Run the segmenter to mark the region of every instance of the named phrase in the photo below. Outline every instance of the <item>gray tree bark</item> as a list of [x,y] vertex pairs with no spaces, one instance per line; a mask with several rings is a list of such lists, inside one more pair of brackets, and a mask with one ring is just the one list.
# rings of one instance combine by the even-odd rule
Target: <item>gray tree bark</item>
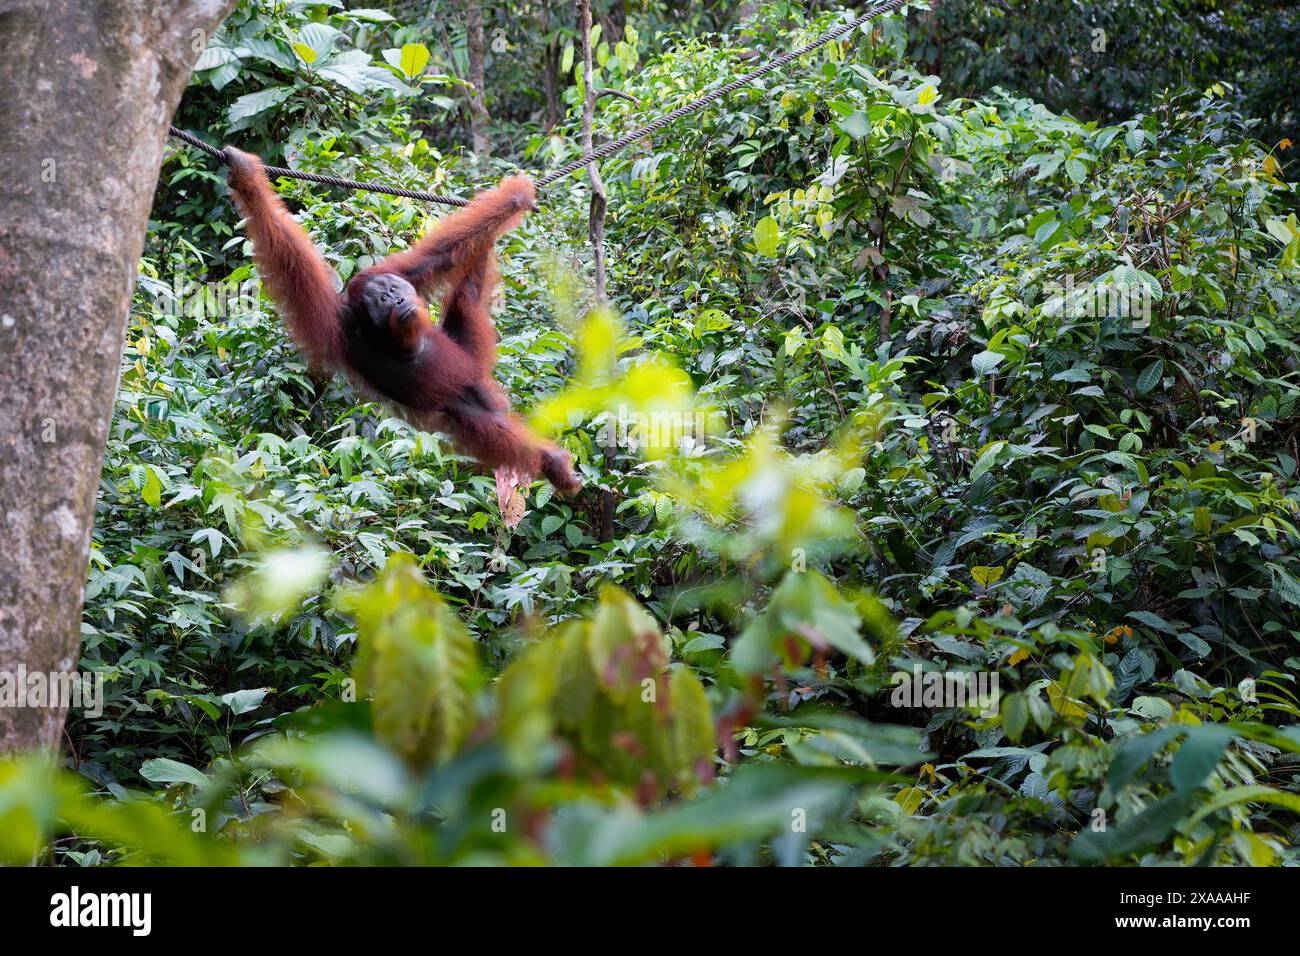
[[599,18],[602,25],[602,39],[609,43],[611,47],[623,40],[626,27],[627,15],[625,0],[611,0]]
[[[587,169],[592,191],[589,209],[589,238],[593,247],[595,304],[597,308],[604,308],[608,303],[605,237],[608,199],[598,162],[588,164]],[[581,41],[583,80],[585,96],[583,106],[582,145],[584,152],[590,152],[594,146],[595,107],[600,95],[593,82],[593,50],[591,40],[593,21],[590,0],[576,0]],[[601,541],[612,541],[616,504],[612,487],[601,487],[597,534]],[[604,454],[607,469],[612,469],[617,453],[616,430],[611,422],[607,430],[608,442]]]
[[[586,166],[592,189],[589,213],[589,237],[593,247],[595,271],[595,294],[598,306],[604,306],[607,301],[607,289],[605,247],[605,226],[607,207],[607,196],[598,162]],[[582,145],[584,152],[593,150],[595,107],[600,94],[593,82],[593,53],[591,37],[593,23],[590,0],[577,0],[582,57],[585,97],[583,105]]]
[[491,156],[491,144],[488,132],[490,114],[486,104],[485,67],[486,43],[481,0],[466,0],[467,49],[469,81],[474,88],[470,93],[470,115],[472,146],[473,152],[482,160]]
[[542,52],[543,98],[544,102],[543,129],[549,133],[558,125],[560,115],[559,90],[559,76],[561,61],[561,45],[557,38],[551,37],[550,22],[550,2],[543,0],[541,11],[540,30],[548,38]]
[[[118,374],[127,316],[170,118],[208,36],[235,3],[229,0],[0,0],[0,370],[0,672],[69,672],[78,665],[81,610],[95,500]],[[0,707],[0,752],[57,745],[67,704],[49,707]]]

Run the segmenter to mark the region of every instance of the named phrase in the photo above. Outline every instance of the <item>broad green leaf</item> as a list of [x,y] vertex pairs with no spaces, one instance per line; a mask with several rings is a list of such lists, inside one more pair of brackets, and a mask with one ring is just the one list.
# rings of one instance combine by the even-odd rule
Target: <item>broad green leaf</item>
[[209,778],[201,771],[187,764],[167,758],[152,758],[143,762],[140,769],[141,776],[153,783],[170,784],[180,783],[198,786],[204,786],[209,783]]
[[822,650],[832,648],[868,664],[875,659],[872,649],[860,636],[861,620],[854,606],[847,602],[823,575],[810,569],[802,572],[790,570],[772,594],[766,610],[752,621],[732,647],[732,662],[738,671],[747,674],[765,673],[780,660],[791,665],[798,664],[820,644]]
[[1300,795],[1282,791],[1262,785],[1244,785],[1235,787],[1218,794],[1198,809],[1189,822],[1192,827],[1214,812],[1245,803],[1259,803],[1276,805],[1300,816]]
[[1004,360],[1004,356],[999,352],[984,350],[973,356],[971,363],[977,377],[982,377],[990,373]]
[[776,257],[778,249],[780,230],[775,218],[768,216],[760,220],[755,228],[754,235],[755,246],[758,254],[768,257]]
[[293,86],[277,86],[262,89],[239,97],[230,106],[227,113],[228,122],[233,125],[252,118],[283,103],[293,92]]
[[712,760],[717,747],[712,711],[703,687],[699,680],[685,665],[674,668],[669,684],[670,697],[672,762],[677,780],[687,782],[688,792],[695,790],[690,782],[711,780],[713,771]]
[[1065,226],[1057,220],[1050,220],[1038,228],[1034,235],[1035,242],[1045,251],[1064,239],[1067,234]]
[[482,681],[474,641],[455,613],[433,592],[410,557],[398,554],[391,559],[382,577],[349,599],[357,619],[359,653],[354,667],[360,689],[373,697],[374,728],[379,737],[416,766],[448,760],[467,738],[477,718],[475,695]]
[[871,134],[871,125],[866,113],[860,110],[856,110],[848,116],[838,121],[839,128],[854,139],[863,139]]
[[146,468],[146,481],[141,489],[141,497],[147,504],[154,508],[160,507],[162,490],[160,481],[154,469]]
[[1163,359],[1157,358],[1145,367],[1138,377],[1136,383],[1137,392],[1144,395],[1150,392],[1160,381],[1163,373],[1164,365]]
[[1083,865],[1094,865],[1109,861],[1115,861],[1158,845],[1166,841],[1194,804],[1194,798],[1185,793],[1167,796],[1151,804],[1139,813],[1119,823],[1111,823],[1106,830],[1099,832],[1089,829],[1083,830],[1070,845],[1068,852],[1071,859]]
[[1029,715],[1029,707],[1024,694],[1018,693],[1003,695],[1000,710],[1003,728],[1008,738],[1014,743],[1019,742],[1028,723]]
[[249,712],[260,706],[269,691],[268,688],[242,690],[222,695],[221,700],[230,707],[232,712],[237,715]]
[[630,865],[766,837],[791,830],[791,823],[806,819],[813,832],[820,822],[838,814],[853,796],[852,784],[872,780],[880,775],[856,769],[809,768],[771,764],[741,766],[724,787],[713,787],[697,800],[677,803],[658,813],[645,814],[626,809],[607,811],[583,824],[584,834],[570,843],[582,855],[566,862],[587,866]]
[[972,484],[992,469],[998,458],[1006,446],[1006,442],[999,441],[992,443],[983,450],[972,469],[969,480]]
[[1136,778],[1137,774],[1149,760],[1171,742],[1181,737],[1186,729],[1181,727],[1164,727],[1148,733],[1133,735],[1125,738],[1117,744],[1108,773],[1107,786],[1109,793],[1116,794]]
[[1199,787],[1217,766],[1227,746],[1235,734],[1230,728],[1212,725],[1192,727],[1175,755],[1171,768],[1171,779],[1177,791],[1186,792]]
[[404,75],[410,80],[418,76],[425,70],[430,58],[430,52],[422,42],[403,44],[399,60],[399,66]]
[[1155,629],[1171,635],[1176,635],[1179,631],[1160,616],[1152,612],[1144,611],[1133,611],[1126,613],[1128,617]]

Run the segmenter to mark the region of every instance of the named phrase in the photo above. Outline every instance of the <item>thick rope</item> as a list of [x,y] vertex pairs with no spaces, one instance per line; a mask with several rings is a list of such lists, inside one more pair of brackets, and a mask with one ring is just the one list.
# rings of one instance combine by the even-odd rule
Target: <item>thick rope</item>
[[[349,189],[372,192],[454,206],[468,206],[468,200],[374,183],[305,172],[263,164],[267,175],[273,177],[285,177]],[[227,158],[222,150],[207,143],[191,134],[172,126],[170,130],[171,135],[208,154],[225,164]]]
[[785,53],[746,75],[712,91],[642,127],[606,144],[542,177],[535,185],[541,189],[593,163],[613,155],[635,142],[686,116],[696,113],[717,100],[723,98],[829,43],[850,33],[876,18],[896,11],[910,0],[886,0],[850,22],[827,32],[799,49]]
[[[786,66],[795,60],[858,29],[876,18],[896,11],[910,0],[886,0],[856,18],[823,34],[804,46],[775,58],[753,71],[708,93],[636,130],[610,142],[555,170],[535,182],[539,190],[593,163],[612,156],[634,143],[691,114]],[[467,200],[367,182],[297,171],[263,164],[268,175],[285,177],[355,190],[366,191],[454,206],[467,206]],[[226,159],[223,151],[184,131],[171,125],[171,135],[225,163]]]

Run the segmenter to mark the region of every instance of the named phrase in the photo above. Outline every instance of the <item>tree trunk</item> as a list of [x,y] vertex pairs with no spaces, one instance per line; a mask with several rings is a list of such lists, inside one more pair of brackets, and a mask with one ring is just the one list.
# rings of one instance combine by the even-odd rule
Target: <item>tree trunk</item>
[[[602,306],[607,302],[605,250],[604,240],[607,197],[598,163],[592,163],[586,166],[592,189],[589,217],[589,234],[595,259],[595,288],[597,305]],[[594,149],[594,116],[598,93],[593,82],[593,52],[591,44],[592,17],[590,0],[578,0],[579,24],[582,45],[584,90],[582,146],[585,153]]]
[[491,154],[491,146],[488,131],[490,116],[486,103],[485,70],[486,43],[481,0],[466,0],[465,7],[467,32],[468,78],[473,87],[470,93],[470,116],[472,148],[478,158],[487,159]]
[[625,0],[611,0],[606,11],[601,15],[600,19],[602,26],[602,39],[612,47],[623,39],[627,20],[627,14]]
[[[598,162],[586,166],[592,189],[589,211],[589,237],[593,250],[595,278],[595,308],[603,308],[607,303],[607,284],[605,250],[605,225],[607,209],[607,196]],[[584,152],[590,152],[594,145],[594,117],[598,94],[593,82],[592,15],[590,0],[577,0],[585,97],[583,107],[582,145]],[[598,536],[601,541],[612,541],[615,510],[614,492],[609,486],[601,489]],[[621,431],[614,426],[612,409],[607,414],[605,460],[606,471],[612,470],[617,452],[617,434]]]
[[561,51],[559,41],[550,35],[550,2],[544,0],[542,8],[541,31],[548,38],[543,50],[542,79],[544,102],[543,129],[549,133],[558,125],[560,112],[558,89],[561,60]]
[[[0,672],[71,673],[79,657],[79,628],[95,500],[118,375],[127,316],[169,122],[197,56],[235,0],[98,0],[0,0],[0,308],[0,521]],[[46,700],[0,710],[0,752],[57,745],[68,702]]]

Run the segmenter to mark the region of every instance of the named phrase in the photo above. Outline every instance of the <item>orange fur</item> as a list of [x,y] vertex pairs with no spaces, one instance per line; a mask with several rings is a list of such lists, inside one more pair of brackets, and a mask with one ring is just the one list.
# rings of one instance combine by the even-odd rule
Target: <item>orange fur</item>
[[282,308],[290,333],[311,364],[319,368],[336,368],[342,363],[344,347],[343,334],[338,318],[338,297],[334,290],[334,274],[300,226],[292,219],[282,201],[271,187],[257,157],[228,147],[231,166],[228,179],[247,222],[246,228],[254,247],[254,258],[269,294]]
[[476,267],[485,252],[489,252],[498,237],[518,225],[525,213],[535,208],[535,187],[526,176],[513,176],[503,180],[499,186],[476,197],[470,204],[443,218],[432,231],[409,249],[389,256],[380,263],[364,271],[359,278],[384,272],[402,275],[423,295],[430,296],[438,284],[459,285],[466,270]]
[[[509,468],[522,475],[543,475],[565,493],[581,488],[567,452],[538,438],[511,413],[508,398],[490,376],[496,357],[496,339],[488,305],[497,280],[493,251],[495,240],[535,207],[535,189],[525,176],[510,177],[443,220],[413,247],[392,255],[354,277],[340,296],[334,292],[333,274],[321,255],[275,194],[257,158],[229,147],[230,179],[254,245],[254,256],[268,291],[283,310],[292,336],[312,364],[346,372],[365,388],[401,405],[417,425],[449,432],[459,446],[490,468]],[[371,277],[386,274],[401,275],[422,297],[445,285],[442,323],[434,326],[423,307],[403,323],[391,312],[383,329],[358,319],[362,293]]]

